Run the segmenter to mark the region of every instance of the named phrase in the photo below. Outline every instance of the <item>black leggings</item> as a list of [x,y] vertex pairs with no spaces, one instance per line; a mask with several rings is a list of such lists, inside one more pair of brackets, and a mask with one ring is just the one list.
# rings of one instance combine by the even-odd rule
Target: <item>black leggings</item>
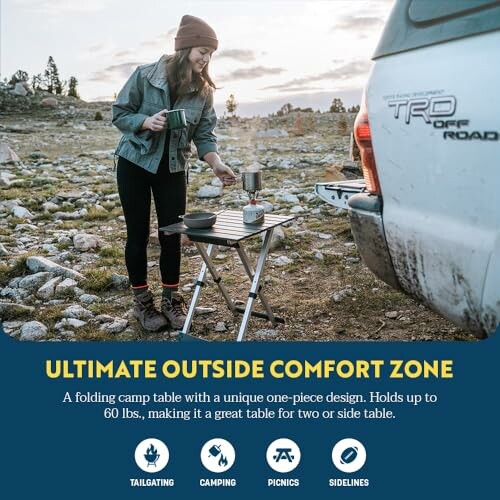
[[[167,164],[161,164],[157,173],[153,174],[123,158],[119,156],[117,168],[117,181],[119,194],[125,217],[127,230],[127,240],[125,250],[125,259],[131,285],[136,288],[147,284],[147,247],[150,231],[151,192],[153,194],[159,227],[179,222],[179,215],[185,214],[186,200],[186,180],[184,172],[170,173]],[[161,248],[160,263],[160,271],[163,284],[173,286],[179,283],[181,253],[180,248],[180,234],[166,236],[163,232],[158,233]]]

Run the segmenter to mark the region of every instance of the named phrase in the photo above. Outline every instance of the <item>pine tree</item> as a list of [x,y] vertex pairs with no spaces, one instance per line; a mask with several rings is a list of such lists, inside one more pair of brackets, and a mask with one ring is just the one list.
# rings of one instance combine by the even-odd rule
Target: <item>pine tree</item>
[[235,97],[232,93],[226,101],[226,108],[229,114],[230,113],[233,117],[235,114],[236,109],[238,105],[238,104],[235,99]]
[[59,77],[58,69],[56,64],[52,56],[49,56],[48,62],[44,74],[43,82],[45,86],[45,90],[50,93],[54,93],[58,95],[62,94],[64,86]]
[[67,95],[71,97],[79,98],[78,92],[77,89],[78,81],[76,77],[72,76],[69,78],[68,91]]
[[22,82],[26,82],[30,79],[27,72],[20,69],[18,70],[17,70],[15,74],[12,75],[10,81],[9,80],[9,85],[14,85],[17,83]]
[[330,107],[330,112],[333,113],[341,113],[346,112],[345,106],[340,98],[334,98]]
[[35,75],[32,76],[32,81],[31,85],[33,90],[36,91],[42,90],[42,76],[39,72],[39,74]]

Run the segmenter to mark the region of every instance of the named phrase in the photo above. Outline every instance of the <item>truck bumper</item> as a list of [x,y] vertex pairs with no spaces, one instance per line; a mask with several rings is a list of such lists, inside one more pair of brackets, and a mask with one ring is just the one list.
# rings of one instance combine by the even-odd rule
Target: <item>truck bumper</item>
[[382,200],[380,197],[366,193],[359,193],[350,197],[348,201],[348,208],[350,217],[351,227],[354,239],[363,261],[372,272],[379,278],[396,289],[401,290],[401,287],[396,276],[386,241],[383,224],[382,213]]

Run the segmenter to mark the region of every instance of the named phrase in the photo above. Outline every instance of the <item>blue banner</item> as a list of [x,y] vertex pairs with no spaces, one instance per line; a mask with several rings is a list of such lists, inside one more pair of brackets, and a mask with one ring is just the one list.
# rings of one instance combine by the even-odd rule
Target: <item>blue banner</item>
[[498,335],[481,342],[335,343],[103,343],[17,342],[4,335],[0,335],[2,391],[2,494],[24,499],[36,495],[53,498],[195,498],[273,497],[294,499],[313,492],[319,498],[438,498],[463,498],[497,491],[494,453],[499,440],[496,411]]

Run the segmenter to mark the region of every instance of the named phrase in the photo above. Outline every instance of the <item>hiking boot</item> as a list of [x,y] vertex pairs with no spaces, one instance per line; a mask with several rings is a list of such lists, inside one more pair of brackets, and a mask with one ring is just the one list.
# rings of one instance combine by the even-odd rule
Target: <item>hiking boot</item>
[[150,332],[157,332],[167,327],[168,326],[168,322],[164,316],[155,307],[152,293],[147,289],[146,289],[140,293],[134,295],[134,302],[133,315],[139,322],[142,328]]
[[183,297],[177,292],[173,292],[171,300],[165,297],[163,297],[161,305],[161,311],[165,317],[170,323],[172,328],[176,330],[181,330],[183,326],[186,319],[186,304]]

